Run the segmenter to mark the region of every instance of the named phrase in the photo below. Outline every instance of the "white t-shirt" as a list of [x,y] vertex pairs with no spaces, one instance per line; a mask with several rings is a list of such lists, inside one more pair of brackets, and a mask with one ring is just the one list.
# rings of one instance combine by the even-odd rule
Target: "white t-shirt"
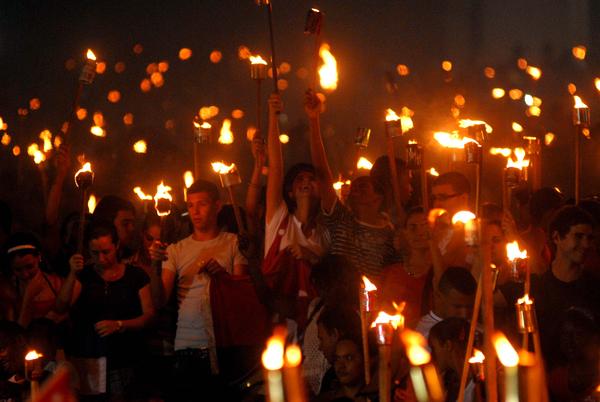
[[246,260],[239,251],[237,237],[234,233],[221,232],[216,238],[205,241],[198,241],[189,236],[167,248],[168,259],[163,262],[163,269],[176,273],[176,288],[178,304],[178,317],[175,341],[175,350],[190,348],[215,348],[214,330],[211,311],[209,294],[210,276],[206,273],[197,274],[199,269],[205,261],[214,258],[230,275],[235,265],[247,264]]
[[[306,248],[319,257],[324,255],[328,247],[328,243],[326,237],[325,229],[322,225],[318,224],[312,233],[310,237],[307,238],[302,231],[301,222],[292,214],[289,219],[287,228],[281,232],[282,237],[279,251],[283,250],[293,244],[297,244]],[[282,202],[278,209],[275,212],[270,221],[266,221],[265,238],[265,255],[267,254],[277,235],[281,224],[289,214],[286,203]]]
[[[416,327],[416,331],[420,333],[428,340],[430,329],[436,324],[442,321],[443,319],[435,314],[432,310],[430,312],[422,317],[418,323]],[[428,345],[429,350],[431,350],[429,347]]]

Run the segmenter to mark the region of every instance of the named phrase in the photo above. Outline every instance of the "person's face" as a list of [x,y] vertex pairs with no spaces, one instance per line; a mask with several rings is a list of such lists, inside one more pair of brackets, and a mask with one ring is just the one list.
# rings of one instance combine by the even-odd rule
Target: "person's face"
[[451,289],[445,294],[438,290],[435,293],[436,297],[435,304],[437,311],[442,318],[458,317],[459,318],[470,319],[474,301],[474,295],[469,296],[461,293],[455,289]]
[[413,188],[411,182],[411,171],[406,171],[399,174],[398,179],[399,186],[400,192],[400,196],[402,204],[406,204],[409,200],[413,191]]
[[446,370],[448,365],[447,363],[449,359],[447,348],[436,338],[429,338],[429,344],[432,350],[432,357],[436,364],[436,365],[440,371]]
[[447,211],[452,215],[459,211],[468,209],[468,194],[458,194],[450,184],[442,184],[433,187],[432,190],[433,207],[445,209]]
[[411,249],[421,249],[428,248],[428,225],[427,218],[425,213],[416,213],[409,216],[407,220],[406,225],[405,235],[409,245]]
[[355,209],[358,207],[368,207],[379,210],[383,201],[383,195],[376,193],[370,180],[364,180],[358,179],[351,184],[348,200],[351,209]]
[[571,226],[569,231],[565,236],[561,238],[557,231],[553,235],[553,240],[556,246],[557,250],[556,258],[565,259],[574,264],[582,264],[592,247],[593,241],[593,230],[591,225],[583,224],[579,224],[577,225]]
[[296,200],[300,198],[309,198],[316,199],[320,196],[318,184],[315,174],[311,172],[307,171],[303,171],[296,175],[292,183],[292,190],[290,194],[291,198]]
[[488,239],[491,249],[491,261],[498,267],[505,262],[506,258],[506,240],[503,232],[501,228],[497,225],[488,225],[488,229],[484,232]]
[[349,340],[342,340],[336,344],[334,359],[334,369],[339,382],[343,385],[350,386],[359,384],[363,378],[364,370],[363,360],[359,350],[359,346]]
[[41,260],[40,255],[26,254],[21,256],[15,256],[12,260],[11,267],[14,274],[20,281],[29,282],[39,271],[39,264]]
[[217,216],[221,207],[220,201],[212,199],[208,192],[198,192],[194,193],[188,194],[187,205],[189,216],[192,222],[194,229],[200,231],[208,231],[217,228]]
[[131,211],[127,210],[120,210],[117,214],[113,222],[116,228],[120,244],[127,246],[131,245],[133,241],[134,237],[135,229],[135,216]]
[[102,236],[90,241],[90,253],[94,264],[103,269],[109,268],[118,263],[117,256],[117,245],[113,243],[112,239],[110,235]]
[[154,241],[158,241],[160,240],[161,230],[160,225],[152,225],[145,230],[143,234],[143,243],[144,249],[148,250],[151,246]]
[[335,355],[336,345],[339,338],[338,332],[335,330],[331,333],[328,332],[326,328],[323,325],[319,324],[317,326],[317,332],[319,343],[319,350],[323,353],[324,357],[328,360],[330,364],[333,364]]

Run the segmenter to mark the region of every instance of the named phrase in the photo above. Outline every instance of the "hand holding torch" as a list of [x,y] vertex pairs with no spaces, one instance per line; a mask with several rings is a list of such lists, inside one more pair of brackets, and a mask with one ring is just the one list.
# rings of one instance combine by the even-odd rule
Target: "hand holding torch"
[[85,223],[88,205],[88,198],[87,196],[88,190],[92,185],[94,181],[94,172],[92,171],[90,162],[86,162],[81,169],[76,172],[74,176],[75,183],[77,187],[81,192],[81,207],[78,231],[76,254],[83,254],[83,248],[85,228]]
[[239,234],[241,235],[245,234],[246,230],[242,220],[241,213],[235,199],[233,192],[233,186],[241,184],[241,178],[237,166],[233,163],[229,166],[220,162],[213,162],[212,165],[214,171],[219,174],[219,176],[222,187],[227,189],[234,212]]

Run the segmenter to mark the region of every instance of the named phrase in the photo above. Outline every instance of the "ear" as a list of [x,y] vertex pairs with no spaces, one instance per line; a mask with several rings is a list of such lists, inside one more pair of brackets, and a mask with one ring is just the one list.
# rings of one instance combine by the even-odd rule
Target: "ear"
[[551,236],[552,241],[555,245],[560,239],[560,235],[558,231],[553,231],[553,232]]

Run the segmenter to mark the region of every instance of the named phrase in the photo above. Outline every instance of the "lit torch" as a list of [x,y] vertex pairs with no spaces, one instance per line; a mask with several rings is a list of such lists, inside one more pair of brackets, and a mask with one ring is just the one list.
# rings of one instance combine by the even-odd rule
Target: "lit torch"
[[405,348],[407,356],[411,365],[410,372],[410,376],[418,402],[442,402],[444,397],[441,383],[435,367],[431,362],[431,356],[426,347],[427,343],[426,339],[418,332],[408,329],[404,329],[400,335],[401,340]]
[[194,172],[194,176],[197,178],[201,177],[202,168],[201,165],[201,155],[202,147],[207,144],[211,143],[212,125],[206,121],[202,122],[199,116],[196,116],[193,121],[194,129]]
[[483,365],[485,358],[484,354],[478,349],[474,349],[472,358],[471,356],[468,361],[472,369],[474,375],[475,381],[479,382],[483,382],[485,378],[484,367]]
[[379,360],[379,401],[386,402],[390,402],[391,390],[391,360],[392,342],[395,331],[400,327],[402,330],[404,326],[404,318],[400,312],[393,315],[388,314],[384,311],[380,311],[375,321],[371,324],[371,328],[375,329],[379,355],[378,362]]
[[356,155],[355,159],[356,161],[360,160],[361,155],[364,150],[366,150],[369,144],[371,133],[371,129],[362,127],[358,127],[354,139],[354,143],[356,150]]
[[361,332],[362,336],[363,356],[365,380],[365,384],[369,384],[371,379],[370,370],[370,358],[368,342],[368,334],[369,322],[371,319],[371,313],[373,312],[376,305],[377,288],[367,277],[363,275],[359,293],[360,307]]
[[86,162],[81,169],[76,172],[74,176],[75,183],[81,192],[82,206],[80,214],[79,228],[78,233],[76,254],[82,254],[83,250],[84,234],[86,213],[88,208],[87,204],[88,200],[87,193],[88,189],[93,185],[94,179],[94,172],[92,171],[90,162]]
[[512,191],[522,183],[527,181],[527,171],[525,170],[529,165],[529,160],[525,159],[526,153],[523,148],[517,148],[512,151],[516,159],[515,161],[510,157],[507,158],[507,164],[504,170],[503,191],[503,207],[509,211],[511,208]]
[[227,189],[231,204],[233,208],[238,228],[238,233],[242,234],[245,233],[245,228],[243,224],[240,212],[233,193],[233,186],[241,184],[241,177],[235,163],[228,165],[221,162],[213,162],[211,164],[214,171],[219,174],[219,176],[222,187]]
[[323,13],[319,10],[315,8],[311,8],[308,12],[306,17],[304,31],[305,35],[315,35],[314,58],[314,72],[313,87],[312,87],[316,92],[316,86],[319,72],[318,71],[319,58],[320,42],[320,37],[323,20]]
[[327,91],[333,91],[337,88],[338,80],[337,66],[337,62],[335,58],[330,51],[329,44],[323,43],[320,47],[319,51],[319,55],[323,61],[323,65],[318,70],[320,78],[320,84],[321,88]]
[[575,201],[578,205],[580,198],[580,174],[581,166],[580,143],[580,137],[583,133],[587,137],[589,136],[590,118],[590,108],[583,102],[579,96],[574,96],[574,101],[575,101],[573,113],[573,122],[576,130],[574,143],[575,153]]
[[282,371],[284,364],[284,340],[277,336],[273,336],[268,340],[266,348],[263,352],[262,357],[262,364],[264,368],[266,394],[268,402],[284,402],[284,391]]
[[403,132],[401,119],[394,110],[389,108],[386,110],[385,123],[385,128],[387,140],[386,142],[387,146],[386,148],[390,172],[394,202],[397,211],[402,211],[402,197],[400,193],[400,188],[398,178],[399,177],[396,164],[396,153],[394,139],[402,136]]
[[43,371],[42,365],[42,361],[40,358],[44,356],[33,349],[26,354],[25,359],[25,375],[26,379],[30,382],[30,400],[32,401],[36,400],[38,394],[39,388],[39,382],[37,378]]
[[133,191],[143,203],[143,206],[144,214],[148,214],[148,206],[149,204],[153,204],[153,196],[149,194],[145,194],[141,187],[137,186],[133,188]]
[[493,336],[493,341],[496,352],[501,363],[504,367],[505,378],[504,391],[504,402],[519,402],[518,377],[518,373],[519,355],[504,335],[497,331]]
[[452,224],[455,225],[461,223],[464,229],[464,235],[466,244],[470,246],[474,246],[478,245],[479,241],[478,224],[477,220],[476,215],[469,211],[458,211],[452,218]]
[[427,173],[424,167],[424,148],[414,140],[409,140],[406,149],[406,160],[408,169],[419,171],[422,203],[421,204],[426,211],[429,209],[429,201],[427,177]]
[[542,148],[541,143],[541,138],[533,136],[523,136],[523,139],[527,141],[526,153],[530,161],[528,169],[528,173],[531,172],[530,177],[530,182],[532,191],[535,191],[541,188],[541,174],[542,176],[541,157]]
[[257,114],[256,121],[256,131],[252,139],[262,136],[261,130],[262,124],[262,110],[261,103],[262,105],[261,85],[262,81],[266,78],[267,74],[266,69],[267,63],[260,55],[254,56],[250,55],[249,58],[251,63],[250,66],[250,74],[251,78],[256,82],[257,86],[256,109]]
[[520,250],[519,245],[517,241],[510,242],[512,243],[507,243],[506,247],[507,257],[510,263],[510,275],[513,280],[517,282],[521,282],[525,281],[525,293],[529,293],[529,275],[527,250]]
[[161,183],[157,186],[157,190],[153,198],[154,200],[154,205],[157,215],[162,219],[167,216],[170,215],[172,206],[172,197],[170,193],[172,189],[170,186],[166,186],[162,180]]
[[86,61],[83,67],[79,78],[79,82],[83,84],[87,84],[88,85],[92,83],[95,77],[96,71],[96,57],[92,50],[88,48],[86,56]]
[[271,59],[272,73],[274,88],[274,93],[279,93],[278,84],[278,75],[276,66],[275,47],[274,32],[273,28],[272,15],[272,5],[270,0],[254,0],[258,6],[266,6],[268,23],[270,43],[271,49]]

